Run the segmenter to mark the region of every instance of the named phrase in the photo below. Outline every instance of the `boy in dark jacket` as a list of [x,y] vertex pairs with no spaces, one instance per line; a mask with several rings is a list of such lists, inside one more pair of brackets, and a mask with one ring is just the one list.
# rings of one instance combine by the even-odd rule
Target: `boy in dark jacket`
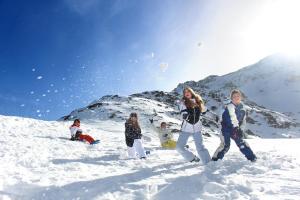
[[230,139],[233,139],[240,150],[245,156],[248,160],[252,161],[252,162],[256,160],[256,157],[252,150],[248,144],[243,138],[243,130],[246,123],[246,111],[241,101],[242,95],[239,90],[233,90],[231,93],[231,102],[226,107],[222,115],[222,120],[221,124],[222,126],[221,143],[219,147],[216,151],[212,159],[214,161],[218,160],[223,158],[228,151],[230,147]]

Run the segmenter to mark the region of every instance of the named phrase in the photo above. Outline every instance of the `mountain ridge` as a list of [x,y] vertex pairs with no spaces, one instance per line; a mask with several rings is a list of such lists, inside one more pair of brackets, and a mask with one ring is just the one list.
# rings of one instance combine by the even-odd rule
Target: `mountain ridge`
[[[193,88],[196,92],[200,93],[205,101],[208,108],[214,112],[221,114],[225,104],[229,101],[228,97],[231,89],[240,89],[244,96],[244,103],[249,108],[248,123],[248,127],[246,131],[249,135],[256,135],[262,137],[299,137],[300,117],[300,105],[297,104],[297,100],[300,100],[300,91],[298,92],[297,87],[300,83],[300,79],[294,78],[300,76],[300,59],[291,59],[277,54],[265,58],[254,64],[250,65],[231,73],[220,76],[216,75],[211,75],[199,81],[188,81],[183,83],[179,83],[176,88],[169,92],[161,91],[147,91],[130,95],[126,97],[121,97],[117,95],[107,95],[91,103],[86,107],[72,111],[69,115],[63,117],[61,120],[70,120],[75,118],[90,119],[94,118],[124,120],[126,119],[130,112],[137,112],[141,115],[142,123],[147,123],[147,118],[158,116],[157,121],[167,121],[173,123],[173,128],[179,130],[180,122],[177,109],[176,101],[180,99],[183,89],[188,86]],[[219,132],[218,124],[213,120],[209,120],[204,117],[203,121],[206,132],[215,133]],[[277,95],[288,96],[295,99],[288,104],[283,104],[273,96]],[[146,104],[150,107],[146,109],[144,104]],[[288,108],[281,108],[282,105]]]

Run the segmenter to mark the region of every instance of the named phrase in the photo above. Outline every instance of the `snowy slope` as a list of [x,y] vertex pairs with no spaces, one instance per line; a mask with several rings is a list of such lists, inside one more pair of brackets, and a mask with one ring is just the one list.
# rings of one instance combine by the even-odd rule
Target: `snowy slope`
[[[113,119],[117,121],[124,121],[128,116],[130,112],[138,112],[141,116],[143,122],[145,123],[156,113],[152,110],[155,109],[158,116],[154,118],[160,122],[163,120],[171,123],[171,128],[178,130],[180,125],[176,101],[181,98],[181,94],[184,87],[189,86],[201,94],[206,102],[208,108],[218,114],[222,113],[224,106],[224,102],[228,101],[228,95],[232,89],[237,88],[241,89],[245,96],[245,103],[249,110],[248,123],[246,130],[247,135],[256,135],[265,138],[281,138],[300,137],[300,127],[300,92],[299,88],[300,84],[300,59],[284,57],[280,55],[273,55],[262,60],[256,64],[244,68],[235,72],[222,76],[211,76],[198,82],[192,81],[180,84],[171,92],[151,91],[130,95],[129,97],[109,96],[105,96],[93,102],[85,108],[75,110],[61,119],[66,120],[71,120],[75,118],[88,119],[103,119],[101,120]],[[213,119],[203,119],[204,131],[206,134],[219,133],[219,129]]]
[[[185,163],[175,150],[163,150],[158,147],[159,143],[158,138],[153,136],[145,142],[145,147],[153,152],[147,160],[135,160],[127,159],[125,152],[126,148],[124,143],[123,122],[112,119],[98,121],[94,120],[87,120],[82,123],[82,128],[96,138],[101,138],[101,143],[96,146],[92,146],[79,142],[73,142],[66,139],[69,135],[68,128],[71,122],[48,122],[22,118],[0,116],[0,199],[47,199],[51,200],[64,199],[100,199],[116,199],[120,200],[141,199],[171,199],[175,200],[194,199],[299,199],[300,193],[300,151],[295,151],[299,145],[300,139],[252,139],[248,141],[260,159],[255,163],[250,163],[239,153],[237,148],[233,145],[225,159],[214,163],[210,163],[205,167],[198,164]],[[212,155],[220,141],[215,135],[205,138],[205,143]],[[142,128],[144,133],[148,131],[148,127],[143,123]],[[194,145],[190,143],[191,149],[194,150]]]

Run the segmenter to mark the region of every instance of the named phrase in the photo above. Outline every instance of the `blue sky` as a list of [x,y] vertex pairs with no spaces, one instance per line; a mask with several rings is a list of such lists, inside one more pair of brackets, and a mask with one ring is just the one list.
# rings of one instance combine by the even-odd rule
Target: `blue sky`
[[[255,29],[256,22],[252,22],[253,28],[248,30],[253,15],[261,13],[264,5],[259,1],[245,1],[238,3],[232,0],[226,1],[176,0],[167,0],[163,1],[155,0],[54,0],[48,1],[30,0],[26,1],[0,0],[0,78],[0,115],[13,115],[52,120],[56,119],[76,108],[85,106],[92,101],[106,94],[115,94],[126,95],[147,90],[172,90],[178,83],[189,80],[199,80],[211,74],[224,74],[256,61],[277,49],[266,46],[257,52],[255,42],[258,38],[244,38]],[[237,19],[232,13],[244,16]]]

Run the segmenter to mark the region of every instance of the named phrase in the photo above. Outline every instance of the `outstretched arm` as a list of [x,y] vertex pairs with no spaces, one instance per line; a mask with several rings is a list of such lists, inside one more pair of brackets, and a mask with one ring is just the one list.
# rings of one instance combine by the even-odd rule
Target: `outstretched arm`
[[150,125],[151,129],[155,132],[159,132],[159,128],[158,128],[155,126],[153,118],[148,120],[150,121]]
[[217,123],[219,122],[219,118],[218,114],[215,113],[208,109],[206,109],[205,112],[202,112],[202,115],[206,117],[204,118],[206,118],[211,121],[213,121]]

